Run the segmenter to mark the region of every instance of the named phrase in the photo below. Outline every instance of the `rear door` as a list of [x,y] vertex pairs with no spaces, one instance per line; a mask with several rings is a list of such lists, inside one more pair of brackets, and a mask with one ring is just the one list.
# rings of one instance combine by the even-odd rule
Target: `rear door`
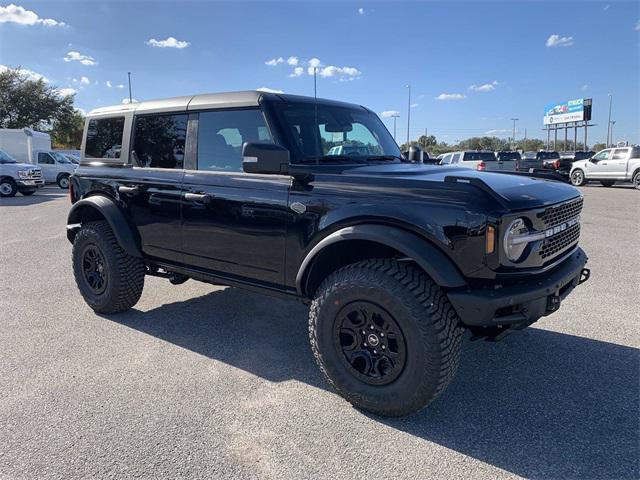
[[242,146],[244,142],[272,142],[272,137],[261,110],[252,108],[205,111],[191,114],[198,117],[193,129],[197,136],[196,165],[190,165],[184,176],[184,199],[182,205],[183,226],[182,231],[185,262],[189,267],[237,282],[255,284],[266,288],[281,289],[284,284],[285,224],[290,217],[287,205],[291,177],[283,175],[250,174],[242,172]]
[[607,172],[609,177],[614,178],[621,180],[625,179],[628,161],[630,157],[631,147],[627,147],[623,148],[618,148],[614,149],[611,158],[608,162],[608,168]]

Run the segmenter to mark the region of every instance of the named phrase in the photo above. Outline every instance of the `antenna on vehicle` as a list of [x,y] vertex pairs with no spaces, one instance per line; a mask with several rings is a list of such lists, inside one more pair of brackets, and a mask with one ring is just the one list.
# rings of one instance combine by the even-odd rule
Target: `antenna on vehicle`
[[319,134],[318,113],[317,90],[317,67],[313,66],[314,86],[314,90],[315,124],[315,130],[314,135],[315,139],[316,165],[320,164],[319,163],[319,147],[318,140]]

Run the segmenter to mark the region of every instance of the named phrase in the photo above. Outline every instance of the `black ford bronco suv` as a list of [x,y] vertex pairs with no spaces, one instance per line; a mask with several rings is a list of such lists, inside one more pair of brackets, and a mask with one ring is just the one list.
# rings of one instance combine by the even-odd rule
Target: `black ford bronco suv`
[[66,232],[73,245],[73,270],[80,293],[95,312],[111,314],[132,308],[140,298],[146,275],[165,277],[175,285],[191,279],[301,300],[310,305],[309,332],[313,353],[328,382],[353,405],[381,415],[406,415],[428,404],[442,392],[455,374],[464,330],[479,338],[494,339],[527,326],[558,309],[561,301],[589,276],[586,255],[578,245],[583,198],[573,186],[517,174],[491,173],[408,162],[379,118],[366,107],[333,101],[260,92],[239,92],[184,97],[97,109],[87,116],[80,165],[70,182],[71,208]]

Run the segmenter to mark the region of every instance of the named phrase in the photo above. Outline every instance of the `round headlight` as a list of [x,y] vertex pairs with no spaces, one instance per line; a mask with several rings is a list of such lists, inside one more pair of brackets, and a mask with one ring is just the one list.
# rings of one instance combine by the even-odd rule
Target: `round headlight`
[[504,237],[504,243],[503,247],[507,257],[514,262],[518,261],[522,256],[529,242],[524,238],[529,234],[529,230],[526,225],[524,219],[520,218],[517,218],[509,224]]

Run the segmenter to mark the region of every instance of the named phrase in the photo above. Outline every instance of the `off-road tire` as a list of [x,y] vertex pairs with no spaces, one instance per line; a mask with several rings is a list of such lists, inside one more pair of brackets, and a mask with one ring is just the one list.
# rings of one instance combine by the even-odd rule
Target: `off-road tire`
[[57,185],[62,189],[68,189],[69,187],[69,175],[67,174],[59,174],[56,180]]
[[572,172],[571,173],[571,179],[570,177],[571,183],[575,186],[582,186],[586,184],[587,182],[584,173],[581,169],[577,169]]
[[[141,259],[128,255],[119,245],[108,223],[103,221],[84,223],[76,235],[73,245],[73,270],[77,286],[88,305],[95,311],[99,313],[110,314],[126,311],[137,303],[143,291],[145,274],[145,265]],[[89,246],[96,246],[104,260],[104,271],[106,271],[106,285],[101,293],[96,293],[86,279],[83,268],[84,253]]]
[[614,185],[615,183],[615,181],[612,181],[606,180],[604,181],[600,181],[601,185],[605,187],[610,187]]
[[27,189],[23,190],[20,190],[20,193],[24,196],[28,196],[33,195],[36,191],[36,189]]
[[[358,408],[383,416],[405,416],[425,407],[443,392],[454,376],[457,369],[464,330],[455,311],[441,289],[421,270],[411,265],[389,259],[371,259],[345,266],[326,278],[316,292],[310,309],[309,330],[311,347],[316,360],[328,383],[342,396]],[[390,383],[383,385],[371,385],[361,380],[351,373],[339,356],[344,354],[334,342],[334,323],[339,321],[338,315],[342,308],[351,302],[364,301],[374,303],[392,315],[400,329],[406,343],[406,359],[404,367],[398,377]]]
[[11,178],[6,178],[0,181],[0,197],[11,197],[15,196],[18,190],[16,184]]

